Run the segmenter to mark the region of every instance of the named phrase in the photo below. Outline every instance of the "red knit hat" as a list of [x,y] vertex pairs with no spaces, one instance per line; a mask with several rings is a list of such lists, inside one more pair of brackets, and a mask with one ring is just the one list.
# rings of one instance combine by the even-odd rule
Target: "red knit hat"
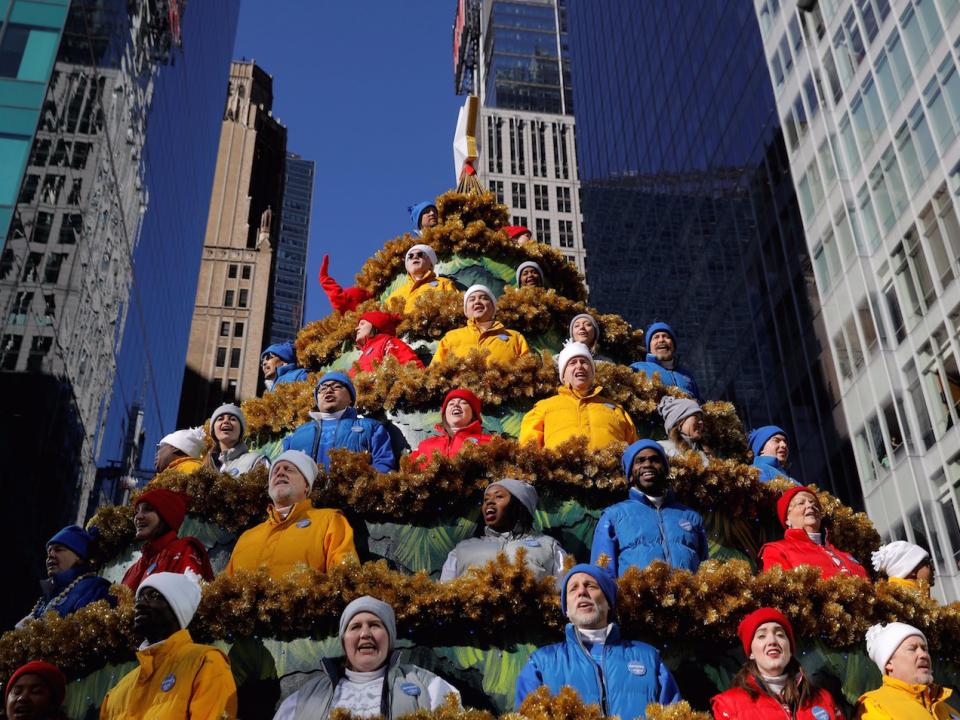
[[369,311],[364,313],[360,316],[360,320],[365,320],[369,322],[380,332],[390,335],[394,335],[398,325],[403,319],[401,315],[393,314],[380,311]]
[[471,408],[474,416],[474,420],[480,419],[482,407],[481,401],[475,394],[468,390],[463,388],[458,388],[448,392],[443,401],[441,408],[441,418],[445,412],[447,406],[450,401],[455,398],[460,398],[465,400]]
[[30,674],[37,675],[47,683],[51,690],[54,708],[59,708],[62,704],[64,699],[67,680],[63,673],[57,666],[42,660],[33,660],[15,670],[6,685],[5,690],[7,695],[19,677]]
[[181,493],[162,488],[153,488],[140,495],[134,505],[134,509],[143,502],[149,503],[157,512],[171,530],[178,531],[183,522],[187,511],[187,496]]
[[765,623],[776,622],[783,627],[790,643],[791,652],[795,652],[796,646],[794,632],[791,624],[787,617],[774,608],[763,607],[745,616],[738,626],[738,634],[744,650],[745,655],[749,658],[751,651],[751,644],[757,629]]
[[[811,494],[816,499],[816,493],[810,488],[806,486],[795,486],[783,492],[777,502],[777,510],[778,518],[785,529],[787,527],[786,523],[787,513],[792,500],[798,493],[805,492]],[[817,501],[819,505],[819,499]]]
[[505,226],[503,229],[506,233],[509,239],[513,240],[519,236],[525,234],[532,234],[528,227],[520,226]]

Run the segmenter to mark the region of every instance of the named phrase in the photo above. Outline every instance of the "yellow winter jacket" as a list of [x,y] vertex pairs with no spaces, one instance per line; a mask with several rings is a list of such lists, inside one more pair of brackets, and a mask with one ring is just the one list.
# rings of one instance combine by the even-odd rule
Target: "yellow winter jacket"
[[884,676],[882,686],[861,696],[858,701],[855,718],[859,720],[926,720],[930,719],[945,720],[960,717],[960,713],[945,702],[952,694],[951,689],[937,686],[917,685],[909,684],[888,676]]
[[891,584],[912,589],[918,593],[927,597],[930,597],[930,587],[927,585],[921,586],[918,580],[895,577],[889,577],[887,581]]
[[615,442],[633,443],[637,438],[636,429],[630,417],[623,408],[602,396],[603,386],[597,385],[588,393],[582,394],[565,385],[559,388],[557,395],[539,401],[522,419],[519,437],[519,444],[533,443],[551,449],[576,436],[586,436],[590,449],[598,449]]
[[518,332],[508,329],[498,321],[494,321],[491,327],[484,331],[478,327],[475,320],[471,318],[465,327],[452,330],[446,333],[440,341],[431,363],[438,363],[451,356],[467,356],[472,349],[488,351],[487,364],[509,364],[519,357],[529,353],[529,347],[523,335]]
[[202,462],[192,457],[187,456],[185,457],[179,457],[170,462],[170,463],[165,470],[171,470],[187,474],[191,474],[202,467]]
[[268,507],[268,520],[244,532],[237,541],[225,571],[230,576],[241,570],[255,570],[260,567],[267,567],[270,577],[277,579],[299,565],[306,565],[322,572],[343,561],[359,561],[354,545],[353,532],[346,518],[338,510],[313,508],[309,498],[298,502],[284,520],[273,506]]
[[411,312],[418,297],[428,292],[439,290],[457,290],[452,280],[444,277],[438,277],[432,270],[419,280],[415,280],[409,274],[406,282],[395,290],[388,296],[386,304],[388,307],[394,298],[401,298],[405,300],[404,312]]
[[237,690],[227,657],[219,650],[211,646],[194,643],[188,631],[182,629],[161,642],[137,652],[139,666],[127,674],[109,691],[100,708],[100,720],[180,720],[218,720],[222,718],[237,718]]

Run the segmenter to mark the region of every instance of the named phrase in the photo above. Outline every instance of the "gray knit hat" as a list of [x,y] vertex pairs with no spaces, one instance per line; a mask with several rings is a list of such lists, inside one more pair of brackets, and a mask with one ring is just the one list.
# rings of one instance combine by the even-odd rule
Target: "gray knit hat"
[[247,429],[247,421],[240,407],[230,403],[219,406],[213,413],[210,419],[210,433],[212,437],[214,433],[214,424],[221,415],[228,414],[237,418],[241,427],[241,438],[246,435]]
[[499,486],[505,489],[525,507],[533,518],[538,504],[538,494],[535,488],[531,484],[518,480],[510,478],[505,478],[489,484],[488,487]]
[[663,418],[665,431],[669,434],[670,431],[684,420],[694,414],[698,413],[702,413],[702,409],[696,401],[686,398],[679,398],[666,395],[661,398],[658,407],[658,411]]
[[573,325],[578,319],[585,318],[593,325],[595,332],[594,345],[600,340],[601,334],[601,329],[597,320],[591,315],[587,313],[581,313],[574,316],[570,322],[569,327],[568,334],[571,340],[573,340]]
[[396,622],[394,610],[390,605],[369,595],[365,595],[355,599],[347,605],[341,616],[339,626],[339,637],[342,643],[349,622],[357,613],[366,612],[374,614],[382,621],[387,632],[389,641],[389,649],[393,649],[396,643]]

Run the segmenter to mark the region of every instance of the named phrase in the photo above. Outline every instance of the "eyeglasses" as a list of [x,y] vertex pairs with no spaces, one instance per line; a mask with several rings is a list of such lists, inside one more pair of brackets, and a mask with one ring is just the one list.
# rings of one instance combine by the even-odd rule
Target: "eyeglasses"
[[321,390],[333,390],[337,391],[342,390],[347,390],[346,386],[340,383],[334,382],[329,382],[320,385],[318,389]]
[[427,254],[422,251],[412,251],[414,252],[409,252],[406,256],[407,259],[425,258]]

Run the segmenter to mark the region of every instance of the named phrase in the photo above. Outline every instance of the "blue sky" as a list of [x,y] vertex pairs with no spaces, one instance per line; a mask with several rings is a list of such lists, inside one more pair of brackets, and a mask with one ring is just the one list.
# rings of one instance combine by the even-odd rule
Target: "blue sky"
[[451,147],[458,109],[464,100],[453,92],[452,29],[457,0],[381,0],[371,3],[324,0],[244,0],[233,55],[254,60],[274,78],[274,115],[288,127],[288,149],[317,162],[307,274],[306,321],[328,315],[330,305],[315,280],[323,254],[331,254],[330,273],[343,284],[349,286],[362,263],[389,239],[408,229],[407,206],[450,189],[455,184]]

